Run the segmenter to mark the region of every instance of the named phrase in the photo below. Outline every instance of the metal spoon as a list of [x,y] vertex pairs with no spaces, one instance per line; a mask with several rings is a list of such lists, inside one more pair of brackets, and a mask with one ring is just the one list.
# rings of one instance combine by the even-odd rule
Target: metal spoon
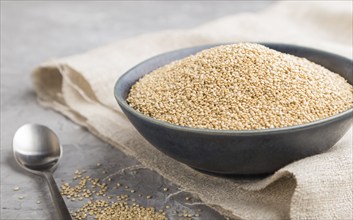
[[52,175],[52,173],[56,168],[62,155],[62,148],[59,142],[59,140],[55,133],[46,126],[35,124],[25,124],[16,131],[13,141],[13,152],[16,160],[20,166],[33,173],[44,176],[47,181],[55,207],[60,218],[61,219],[72,219],[65,203],[63,199]]

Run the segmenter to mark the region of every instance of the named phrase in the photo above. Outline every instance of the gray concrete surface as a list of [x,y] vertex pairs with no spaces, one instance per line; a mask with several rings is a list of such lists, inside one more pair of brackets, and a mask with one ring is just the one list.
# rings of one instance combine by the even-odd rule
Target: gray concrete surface
[[[221,219],[225,218],[212,209],[203,205],[192,205],[199,199],[193,198],[189,201],[185,201],[185,197],[190,195],[186,192],[179,193],[174,196],[167,196],[178,191],[178,187],[172,184],[154,172],[143,168],[139,168],[139,162],[106,144],[58,113],[43,108],[37,104],[36,97],[31,84],[30,73],[35,66],[48,59],[79,53],[121,39],[148,32],[176,28],[190,28],[216,18],[245,11],[256,11],[267,7],[271,2],[246,1],[196,2],[187,1],[153,2],[128,2],[118,1],[96,2],[92,1],[86,2],[81,1],[73,2],[66,1],[60,2],[1,1],[1,166],[1,210],[0,219],[55,219],[55,213],[45,183],[40,177],[29,174],[20,169],[15,163],[12,156],[12,137],[17,128],[23,124],[31,122],[45,124],[54,130],[60,138],[64,149],[64,156],[61,164],[54,176],[59,185],[63,180],[72,183],[73,172],[77,169],[85,169],[90,175],[103,178],[110,174],[120,181],[135,188],[144,194],[153,194],[153,199],[136,198],[138,203],[160,208],[168,204],[175,210],[187,210],[192,213],[200,212],[202,219]],[[79,207],[81,203],[66,201],[71,210]],[[162,192],[163,187],[169,187],[168,193]],[[12,191],[15,186],[20,186],[20,191]],[[168,216],[172,219],[177,217],[168,212]],[[97,162],[103,163],[102,167],[96,167]],[[109,174],[102,174],[102,169],[106,169]],[[35,204],[38,199],[41,204]],[[20,195],[25,198],[19,200]]]

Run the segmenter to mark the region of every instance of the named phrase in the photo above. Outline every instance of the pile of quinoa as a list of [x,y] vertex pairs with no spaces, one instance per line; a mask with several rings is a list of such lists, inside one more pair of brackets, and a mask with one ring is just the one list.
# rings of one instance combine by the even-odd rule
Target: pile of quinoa
[[[163,210],[159,210],[159,212],[152,207],[145,207],[135,203],[134,200],[130,200],[128,194],[112,195],[108,195],[108,184],[100,179],[89,176],[83,176],[84,171],[76,170],[74,180],[77,180],[76,184],[63,183],[60,187],[61,191],[61,195],[72,201],[84,201],[84,205],[75,211],[71,211],[70,213],[75,220],[95,219],[101,220],[122,219],[167,220],[168,219],[165,212]],[[121,183],[116,183],[115,189],[121,188]],[[130,193],[135,193],[135,190],[131,190]],[[113,181],[109,177],[108,182]],[[147,200],[152,196],[146,196]],[[95,196],[101,199],[94,199]],[[125,190],[130,187],[125,186]]]
[[258,44],[250,43],[238,43],[240,44],[226,45],[212,48],[161,67],[146,75],[133,85],[128,96],[127,101],[134,109],[148,116],[177,125],[200,128],[227,130],[246,130],[276,128],[303,124],[329,117],[347,110],[353,106],[353,88],[345,79],[325,68],[306,59],[279,52]]

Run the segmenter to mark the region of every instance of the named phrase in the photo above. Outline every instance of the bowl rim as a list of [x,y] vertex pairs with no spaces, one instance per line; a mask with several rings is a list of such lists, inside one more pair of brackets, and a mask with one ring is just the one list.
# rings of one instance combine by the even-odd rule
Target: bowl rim
[[[231,43],[224,43],[220,44],[213,44],[199,45],[191,47],[182,48],[177,50],[170,51],[156,55],[139,63],[131,68],[119,77],[115,84],[114,89],[114,95],[117,101],[121,108],[128,110],[132,114],[139,118],[149,122],[155,125],[160,126],[179,131],[197,133],[217,135],[258,135],[269,134],[286,133],[295,131],[300,130],[307,129],[321,125],[327,124],[344,118],[353,116],[353,106],[345,111],[326,118],[321,119],[311,122],[303,124],[296,125],[277,128],[272,128],[249,130],[226,130],[203,128],[196,128],[174,124],[147,116],[138,111],[133,108],[127,103],[126,99],[121,96],[118,91],[118,86],[122,83],[123,79],[129,75],[133,70],[154,60],[167,54],[174,53],[185,50],[200,47],[205,47],[210,46],[209,48],[220,45],[233,44]],[[324,51],[308,47],[304,47],[296,45],[277,43],[273,43],[261,42],[257,44],[264,44],[269,45],[289,47],[301,49],[305,49],[310,50],[316,53],[321,53],[337,57],[341,59],[344,59],[353,63],[353,60],[339,55]],[[141,78],[134,81],[134,83]],[[143,76],[147,74],[146,72]]]

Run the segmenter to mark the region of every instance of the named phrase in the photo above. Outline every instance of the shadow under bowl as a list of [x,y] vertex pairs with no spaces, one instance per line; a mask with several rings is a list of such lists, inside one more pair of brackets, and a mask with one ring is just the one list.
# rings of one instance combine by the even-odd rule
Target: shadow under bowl
[[[353,121],[353,108],[331,117],[306,124],[281,128],[254,130],[221,130],[203,129],[180,126],[148,117],[129,106],[126,99],[132,85],[143,76],[158,68],[177,60],[220,44],[193,47],[165,53],[149,59],[137,65],[122,75],[116,83],[114,92],[117,101],[126,116],[143,137],[158,149],[167,155],[187,165],[196,169],[219,174],[236,174],[245,175],[273,173],[280,168],[294,161],[326,151],[338,142],[350,127]],[[270,43],[261,43],[261,44],[278,51],[302,57],[321,65],[345,78],[349,83],[353,85],[353,64],[352,60],[330,53],[314,49],[291,45]]]

